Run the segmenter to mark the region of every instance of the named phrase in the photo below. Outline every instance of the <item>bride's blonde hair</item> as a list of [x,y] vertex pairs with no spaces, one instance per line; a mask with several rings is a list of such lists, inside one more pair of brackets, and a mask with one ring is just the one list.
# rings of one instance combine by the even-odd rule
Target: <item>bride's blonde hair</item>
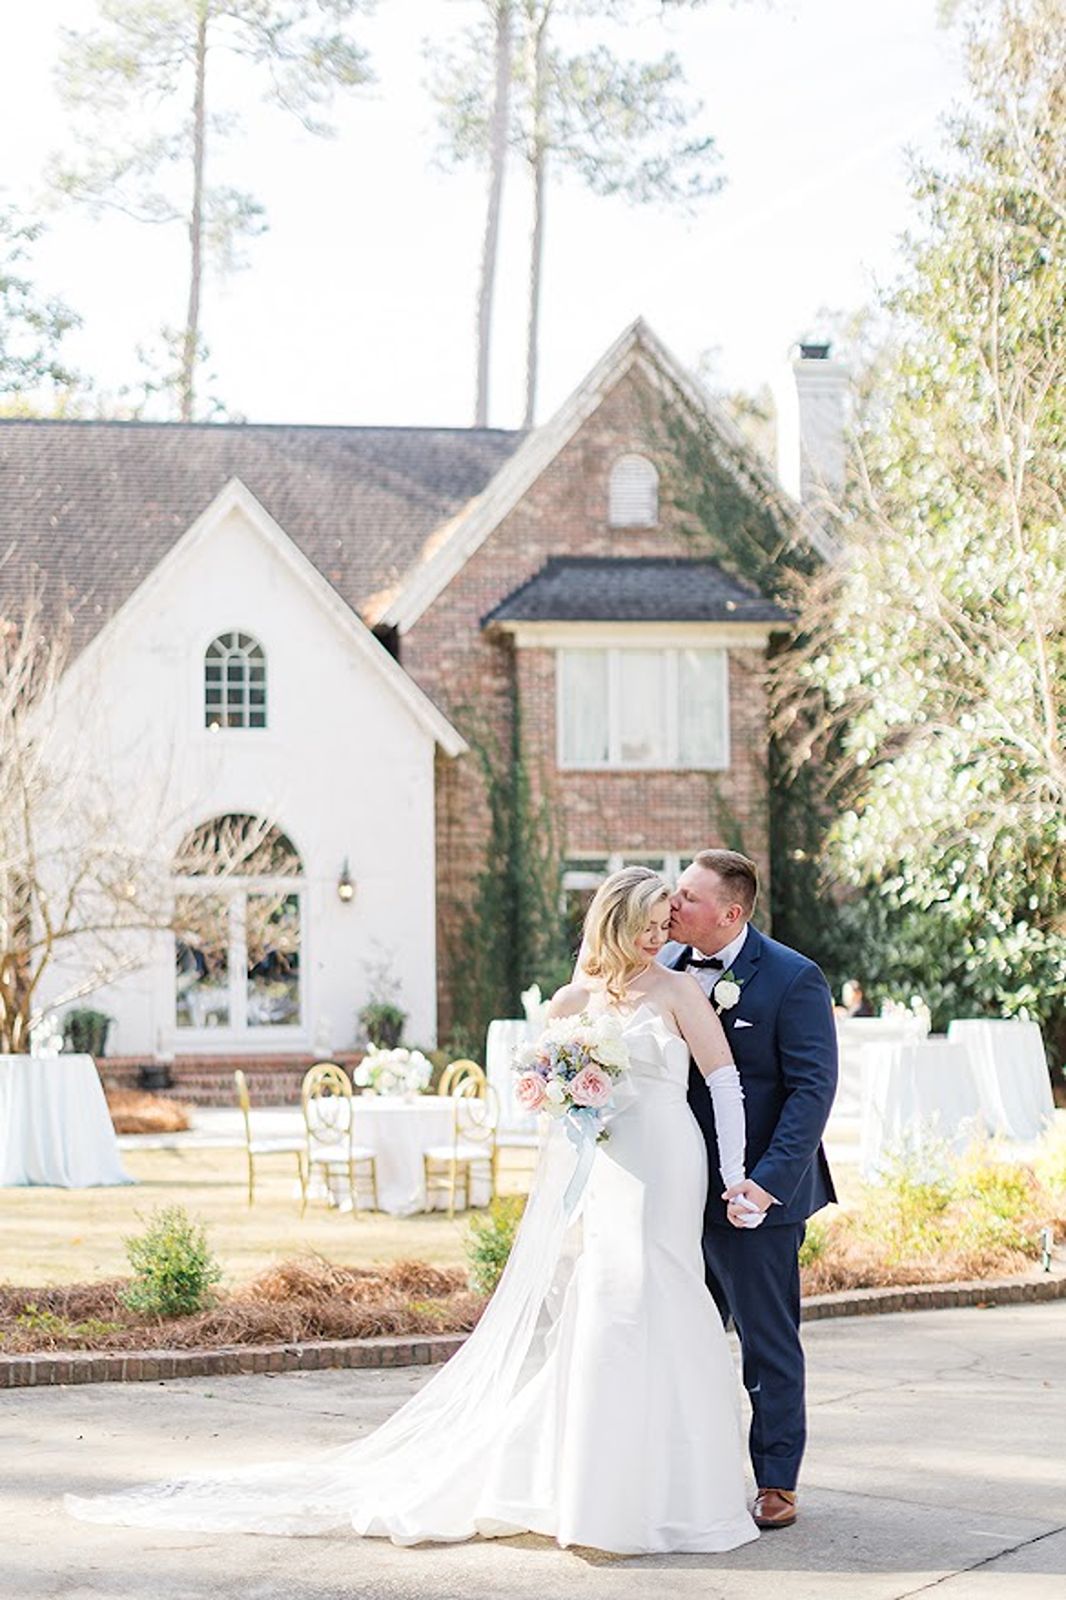
[[638,950],[636,941],[646,926],[652,911],[670,892],[664,879],[650,868],[630,866],[613,873],[601,884],[587,911],[584,926],[584,951],[582,966],[585,973],[603,980],[609,997],[620,1003],[624,1000],[629,982],[647,963]]

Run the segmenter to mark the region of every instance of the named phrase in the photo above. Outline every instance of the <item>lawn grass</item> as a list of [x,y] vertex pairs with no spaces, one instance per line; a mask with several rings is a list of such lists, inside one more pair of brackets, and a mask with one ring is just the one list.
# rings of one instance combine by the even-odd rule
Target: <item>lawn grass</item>
[[[122,1238],[137,1231],[155,1207],[179,1203],[206,1225],[210,1244],[222,1266],[227,1287],[245,1282],[277,1261],[315,1252],[340,1265],[366,1266],[400,1260],[420,1260],[443,1266],[465,1265],[466,1222],[461,1211],[452,1222],[443,1211],[400,1218],[365,1212],[357,1216],[329,1209],[323,1199],[311,1199],[302,1219],[291,1157],[276,1156],[258,1164],[255,1205],[247,1206],[245,1154],[243,1150],[191,1148],[172,1150],[126,1149],[122,1159],[136,1185],[72,1190],[38,1187],[0,1189],[0,1283],[37,1286],[93,1281],[129,1275]],[[520,1173],[500,1186],[521,1189]]]

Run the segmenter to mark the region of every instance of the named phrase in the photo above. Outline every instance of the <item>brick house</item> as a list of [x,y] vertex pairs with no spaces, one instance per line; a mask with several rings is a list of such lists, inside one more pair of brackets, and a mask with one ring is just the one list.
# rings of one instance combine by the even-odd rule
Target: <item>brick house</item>
[[[768,872],[766,650],[791,621],[778,606],[723,569],[685,527],[664,414],[698,414],[739,485],[753,486],[786,537],[826,545],[817,525],[641,322],[619,339],[552,419],[528,434],[491,430],[326,428],[0,421],[0,600],[34,570],[72,603],[78,652],[67,678],[91,680],[94,714],[139,754],[142,785],[149,749],[186,774],[166,848],[207,817],[267,813],[293,842],[302,882],[291,912],[300,924],[288,1012],[275,1022],[255,992],[257,964],[240,941],[245,910],[232,909],[231,941],[204,1008],[175,996],[173,936],[156,937],[139,974],[108,984],[93,1001],[116,1017],[114,1048],[129,1056],[285,1058],[353,1044],[376,962],[390,965],[415,1038],[428,1043],[451,1028],[450,957],[484,861],[489,832],[482,770],[472,740],[509,748],[516,714],[529,781],[557,817],[566,895],[573,916],[602,872],[624,860],[646,860],[672,875],[695,849],[716,841],[740,842]],[[799,437],[808,455],[831,464],[842,385],[822,348],[799,362]],[[335,893],[348,873],[356,892],[340,905]],[[805,369],[817,387],[804,411]]]

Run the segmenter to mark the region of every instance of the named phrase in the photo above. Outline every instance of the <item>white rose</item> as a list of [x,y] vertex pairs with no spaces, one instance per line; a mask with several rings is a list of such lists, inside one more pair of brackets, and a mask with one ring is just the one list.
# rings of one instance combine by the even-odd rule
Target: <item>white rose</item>
[[621,1069],[626,1066],[628,1057],[626,1046],[620,1037],[613,1039],[603,1039],[596,1042],[594,1054],[600,1065],[606,1068],[614,1068]]
[[356,1086],[363,1087],[369,1086],[370,1082],[370,1072],[368,1066],[361,1062],[354,1071],[354,1082]]
[[734,981],[723,979],[714,986],[713,997],[716,1003],[721,1009],[726,1010],[735,1007],[739,1000],[741,992],[741,986]]
[[551,1105],[564,1105],[567,1098],[567,1091],[563,1083],[557,1079],[553,1079],[547,1083],[545,1091],[546,1101]]

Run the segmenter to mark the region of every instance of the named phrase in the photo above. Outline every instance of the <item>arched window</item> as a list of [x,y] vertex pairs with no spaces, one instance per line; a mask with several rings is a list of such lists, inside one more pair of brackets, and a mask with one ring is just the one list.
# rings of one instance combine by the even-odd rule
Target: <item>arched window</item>
[[248,728],[261,729],[266,727],[266,663],[263,648],[251,635],[233,630],[219,636],[207,648],[204,663],[204,710],[205,726],[210,729],[231,728]]
[[302,861],[290,838],[275,825],[250,814],[237,813],[212,818],[188,832],[174,858],[175,1028],[231,1037],[253,1030],[299,1029],[303,1013],[301,979]]
[[658,473],[653,463],[641,454],[626,454],[616,460],[610,472],[608,522],[611,527],[655,527],[659,519],[658,494]]

